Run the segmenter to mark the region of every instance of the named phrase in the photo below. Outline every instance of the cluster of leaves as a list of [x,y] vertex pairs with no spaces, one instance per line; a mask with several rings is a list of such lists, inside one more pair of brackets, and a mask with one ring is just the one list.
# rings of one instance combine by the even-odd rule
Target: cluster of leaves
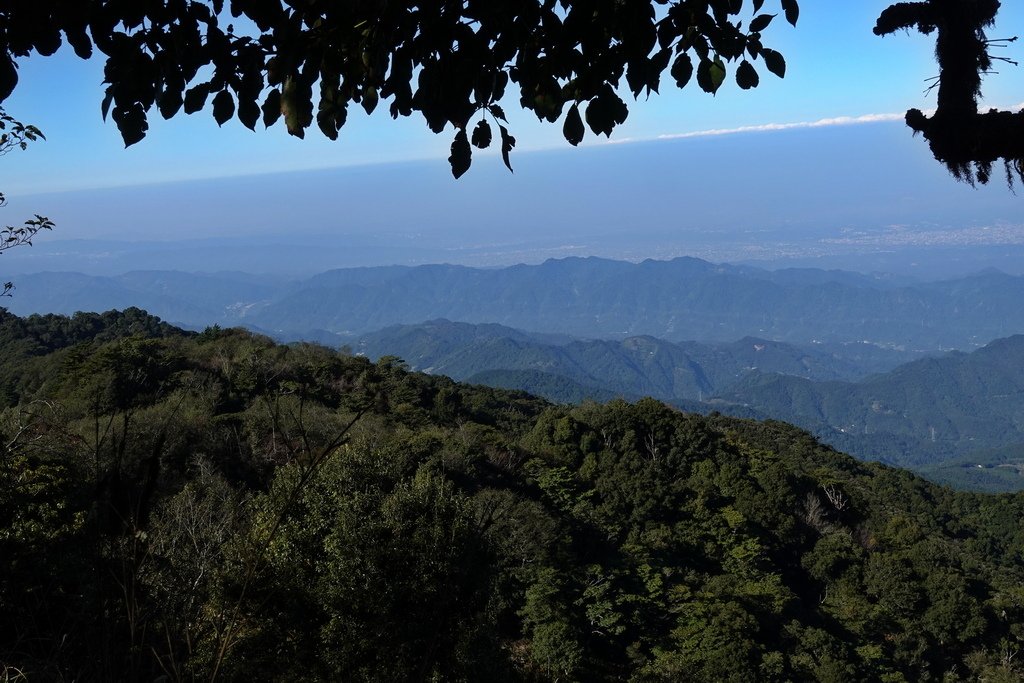
[[991,71],[994,59],[1017,65],[1009,59],[990,55],[992,45],[1004,45],[1017,39],[988,40],[984,30],[992,25],[1000,5],[999,0],[977,0],[970,2],[951,2],[943,0],[927,0],[922,2],[900,2],[886,9],[880,16],[874,30],[877,36],[914,28],[925,34],[937,33],[936,52],[940,73],[937,78],[938,94],[936,111],[931,117],[914,108],[907,112],[906,122],[917,133],[921,133],[928,141],[936,159],[944,163],[956,178],[972,184],[976,181],[985,184],[990,179],[994,163],[1002,161],[1007,181],[1011,188],[1015,176],[1024,181],[1024,112],[978,111],[982,75]]
[[[744,90],[759,85],[755,60],[781,78],[786,66],[782,54],[763,45],[762,33],[777,15],[763,12],[764,0],[753,0],[753,14],[744,27],[742,0],[654,0],[581,2],[572,0],[472,0],[468,2],[386,2],[338,3],[327,0],[293,3],[274,0],[180,0],[168,2],[42,0],[32,3],[12,3],[0,11],[0,103],[18,83],[15,59],[35,52],[46,56],[59,49],[63,35],[81,58],[90,58],[96,48],[106,56],[104,114],[112,117],[128,146],[144,138],[148,114],[155,105],[164,118],[202,110],[209,99],[214,117],[220,125],[235,117],[249,128],[283,119],[289,133],[301,137],[314,122],[327,138],[336,139],[354,103],[369,113],[386,100],[393,118],[419,112],[434,133],[456,128],[450,161],[456,178],[470,167],[472,147],[489,148],[494,136],[491,123],[496,123],[506,166],[515,143],[500,103],[514,82],[522,106],[550,123],[562,118],[565,137],[574,146],[585,136],[584,120],[593,133],[609,135],[629,112],[618,92],[623,80],[634,97],[658,91],[666,69],[680,88],[694,76],[702,90],[714,94],[726,79],[728,62],[738,62],[734,78]],[[779,0],[787,20],[795,26],[799,12],[796,0]]]
[[25,124],[15,119],[0,107],[0,157],[15,149],[25,150],[30,142],[34,142],[45,137],[37,127],[30,124]]
[[[0,106],[0,157],[15,149],[26,150],[29,143],[45,138],[41,131],[35,126],[23,123],[13,118]],[[51,230],[55,224],[47,217],[36,214],[34,218],[27,220],[22,226],[5,226],[0,229],[0,253],[18,246],[31,245],[33,236],[41,230]],[[8,296],[14,287],[12,282],[4,282],[0,293],[0,297]],[[6,197],[0,191],[0,209],[6,204]]]
[[406,371],[395,357],[370,362],[310,345],[283,346],[236,329],[180,334],[138,310],[120,314],[0,319],[7,389],[0,421],[0,606],[0,662],[31,677],[99,679],[480,680],[1019,680],[1015,655],[1024,641],[1024,535],[1018,525],[1024,498],[954,494],[897,470],[855,462],[787,425],[685,415],[653,400],[557,408],[520,393],[479,388]]

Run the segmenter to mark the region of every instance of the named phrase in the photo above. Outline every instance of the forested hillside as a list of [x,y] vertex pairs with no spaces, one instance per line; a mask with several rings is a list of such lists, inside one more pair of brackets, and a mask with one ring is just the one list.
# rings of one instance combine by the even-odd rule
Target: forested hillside
[[[675,343],[648,336],[628,337],[621,340],[577,340],[520,331],[495,324],[472,325],[440,319],[414,325],[394,326],[361,336],[350,345],[353,351],[374,359],[386,355],[398,355],[414,369],[466,380],[488,371],[503,370],[540,372],[561,376],[598,394],[652,396],[664,400],[684,399],[695,400],[726,391],[752,371],[786,374],[813,380],[859,379],[871,374],[887,371],[922,354],[882,348],[864,343],[840,343],[800,346],[751,337],[731,342],[703,343],[690,341]],[[547,396],[556,401],[570,401],[569,397],[554,393]]]
[[438,320],[418,325],[397,326],[361,337],[352,349],[374,358],[387,354],[400,356],[416,369],[492,386],[527,390],[558,403],[652,396],[690,411],[707,413],[715,410],[739,417],[769,417],[801,425],[832,445],[860,458],[916,468],[939,481],[982,490],[1021,490],[1024,484],[1024,336],[999,339],[972,353],[952,352],[901,364],[915,355],[861,343],[798,346],[754,338],[719,344],[673,343],[649,337],[586,341],[551,340],[495,325],[474,325]]
[[688,415],[654,400],[559,407],[521,393],[472,386],[406,370],[392,357],[374,362],[305,343],[286,347],[239,329],[181,333],[134,309],[120,313],[20,318],[0,312],[0,434],[0,659],[5,675],[44,680],[458,680],[817,681],[1020,680],[1017,654],[1024,643],[1024,497],[955,493],[899,470],[852,460],[783,423]]
[[775,417],[818,430],[835,446],[847,449],[866,459],[882,459],[902,465],[929,465],[978,451],[1024,443],[1024,335],[997,340],[972,353],[952,353],[942,357],[922,359],[859,382],[815,382],[779,375],[749,375],[723,395],[725,401],[740,403]]

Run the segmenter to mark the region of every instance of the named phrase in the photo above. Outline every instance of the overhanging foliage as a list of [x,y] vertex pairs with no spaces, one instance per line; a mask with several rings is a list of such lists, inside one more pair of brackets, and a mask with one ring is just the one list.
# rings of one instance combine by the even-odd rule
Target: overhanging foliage
[[[353,103],[372,113],[383,101],[394,118],[419,113],[433,133],[455,128],[450,161],[456,178],[470,168],[472,147],[487,148],[498,137],[505,165],[515,144],[501,105],[514,90],[521,105],[549,123],[562,120],[565,139],[576,146],[587,131],[608,135],[628,117],[628,107],[619,95],[622,84],[636,97],[660,90],[665,70],[679,88],[694,79],[702,90],[714,94],[726,80],[728,63],[738,63],[733,74],[741,89],[759,85],[758,67],[782,77],[786,67],[782,54],[762,44],[762,34],[776,18],[759,0],[745,6],[742,0],[693,1],[643,0],[489,0],[409,2],[357,2],[257,0],[150,0],[9,2],[0,12],[0,103],[17,84],[16,58],[31,54],[52,55],[66,39],[82,59],[100,51],[106,58],[103,112],[114,120],[128,146],[144,138],[153,106],[164,117],[197,112],[209,104],[219,125],[235,117],[250,129],[283,120],[288,132],[301,138],[314,123],[330,139],[336,138]],[[779,0],[774,10],[796,25],[799,10],[796,0]]]

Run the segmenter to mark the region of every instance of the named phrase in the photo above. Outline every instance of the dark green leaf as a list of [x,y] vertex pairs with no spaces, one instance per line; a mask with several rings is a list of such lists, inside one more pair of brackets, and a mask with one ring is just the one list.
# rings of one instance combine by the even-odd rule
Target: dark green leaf
[[746,49],[750,57],[755,59],[759,56],[763,46],[761,42],[755,37],[750,37],[747,42]]
[[760,32],[766,29],[771,22],[775,15],[773,14],[762,14],[755,17],[750,24],[750,32]]
[[239,97],[238,106],[238,118],[245,126],[251,130],[255,130],[256,125],[260,118],[260,108],[253,99]]
[[493,104],[488,106],[488,110],[491,115],[498,119],[507,123],[507,119],[505,115],[504,110],[498,104]]
[[510,163],[509,154],[516,144],[515,138],[509,134],[507,129],[503,125],[499,125],[499,128],[502,141],[502,155],[503,161],[507,168],[511,171],[513,170]]
[[101,103],[101,111],[102,119],[105,121],[108,115],[110,107],[114,98],[114,87],[109,85],[106,90],[105,95]]
[[492,99],[497,100],[501,99],[504,95],[509,79],[508,73],[504,71],[499,71],[495,78],[492,94]]
[[588,104],[586,112],[586,120],[592,131],[596,134],[604,134],[609,137],[615,126],[624,122],[628,114],[628,110],[625,104],[614,91],[611,86],[606,84],[594,99]]
[[711,73],[712,80],[716,84],[715,88],[717,89],[724,82],[726,75],[726,69],[724,63],[720,57],[716,56],[712,62]]
[[759,83],[759,77],[755,69],[747,60],[743,60],[738,67],[736,73],[736,81],[740,88],[746,90],[756,87]]
[[160,95],[157,101],[158,106],[161,116],[165,119],[171,119],[181,108],[183,104],[183,98],[180,90],[176,88],[171,87],[164,90]]
[[286,80],[281,96],[281,110],[289,133],[303,140],[305,129],[313,122],[313,115],[311,97],[311,88],[296,77],[290,77]]
[[585,133],[585,128],[579,112],[578,103],[572,105],[566,116],[563,128],[563,134],[565,138],[571,145],[576,146],[583,140]]
[[261,108],[264,126],[269,127],[275,123],[281,116],[281,94],[279,90],[275,88],[269,92]]
[[715,94],[724,81],[726,73],[724,64],[717,55],[714,60],[705,59],[700,62],[697,69],[697,81],[702,90],[711,94]]
[[477,103],[485,103],[490,100],[494,87],[494,74],[485,70],[481,70],[477,76],[473,88],[473,100]]
[[12,93],[18,82],[18,76],[15,64],[10,57],[5,54],[0,56],[0,102],[2,102]]
[[692,48],[700,60],[709,59],[710,52],[710,48],[706,39],[701,34],[694,34],[692,44]]
[[92,43],[86,31],[86,25],[83,23],[65,27],[65,33],[69,43],[73,48],[76,55],[83,59],[89,59],[92,55]]
[[676,28],[672,22],[667,20],[658,22],[657,27],[658,43],[663,48],[670,48],[676,42],[677,34]]
[[228,90],[221,90],[214,96],[213,103],[213,116],[218,125],[222,125],[233,117],[235,110],[235,104],[233,98]]
[[646,59],[632,60],[627,64],[626,75],[626,79],[630,90],[636,99],[647,84],[647,65],[648,63]]
[[784,78],[786,70],[786,63],[780,52],[767,48],[762,48],[761,55],[769,71],[780,78]]
[[325,136],[332,140],[336,140],[338,136],[338,132],[347,120],[347,106],[343,103],[339,105],[333,100],[322,100],[320,104],[316,119],[318,127]]
[[782,0],[781,4],[785,14],[786,19],[791,25],[796,26],[799,16],[799,8],[797,0]]
[[539,118],[543,119],[549,122],[556,122],[561,115],[564,104],[564,100],[560,89],[552,78],[552,80],[544,83],[545,87],[537,91],[532,100],[532,108]]
[[470,167],[472,153],[470,143],[464,128],[458,130],[451,146],[451,153],[449,159],[453,176],[457,179],[461,177]]
[[364,90],[361,103],[363,108],[367,114],[371,114],[376,107],[379,99],[377,89],[374,87],[369,87]]
[[60,32],[55,29],[51,30],[45,30],[38,34],[35,41],[35,48],[40,55],[49,56],[55,53],[60,47],[62,43]]
[[471,141],[473,146],[481,149],[485,149],[490,146],[492,139],[492,133],[491,128],[486,120],[481,119],[474,129]]
[[665,48],[656,53],[651,59],[651,63],[648,72],[648,86],[649,90],[658,93],[660,85],[660,79],[662,73],[668,65],[672,54],[671,49]]
[[320,109],[317,114],[317,124],[323,134],[331,140],[336,140],[338,136],[338,130],[335,125],[335,120],[333,111],[328,109]]
[[145,136],[148,127],[144,107],[139,103],[135,103],[127,107],[115,107],[111,115],[121,134],[126,147],[130,146],[142,140]]
[[686,51],[678,55],[673,64],[670,72],[676,83],[679,88],[685,87],[691,78],[694,70],[692,60]]
[[209,94],[210,88],[209,83],[202,83],[191,88],[185,93],[184,102],[184,110],[186,114],[192,114],[202,109],[205,105],[206,100]]

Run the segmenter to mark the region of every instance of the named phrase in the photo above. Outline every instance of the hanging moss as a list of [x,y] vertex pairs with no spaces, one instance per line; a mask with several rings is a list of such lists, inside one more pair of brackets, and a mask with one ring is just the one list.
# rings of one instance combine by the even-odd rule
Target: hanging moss
[[924,2],[898,3],[889,7],[880,16],[873,31],[878,35],[887,35],[899,30],[916,29],[927,36],[936,31],[936,56],[939,66],[937,108],[931,117],[914,108],[907,112],[906,121],[913,131],[925,136],[936,159],[945,164],[955,178],[972,184],[989,182],[994,164],[1003,163],[1008,184],[1012,185],[1015,176],[1024,182],[1024,110],[1017,113],[993,110],[983,113],[978,111],[982,75],[991,71],[993,60],[990,50],[995,42],[986,38],[985,29],[992,25],[1000,5],[999,0],[929,0]]

